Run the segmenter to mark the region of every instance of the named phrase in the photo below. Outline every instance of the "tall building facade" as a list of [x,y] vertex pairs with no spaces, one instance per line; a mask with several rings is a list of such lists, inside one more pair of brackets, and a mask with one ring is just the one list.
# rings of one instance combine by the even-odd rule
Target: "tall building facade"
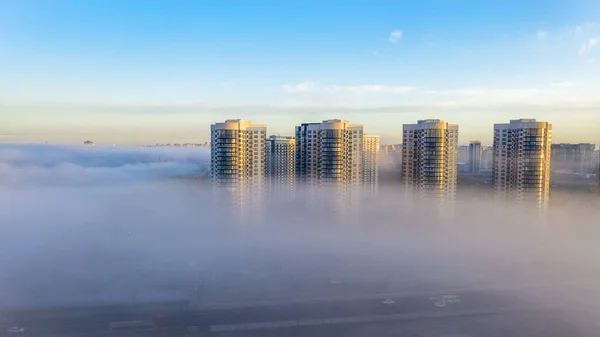
[[315,173],[313,167],[318,165],[320,157],[320,148],[317,152],[317,147],[320,143],[320,131],[320,123],[304,123],[295,127],[296,150],[295,173],[296,182],[304,184],[308,184],[309,180],[309,175],[312,177]]
[[458,162],[460,163],[467,164],[469,159],[469,146],[465,145],[459,145],[458,148]]
[[558,144],[552,144],[551,165],[553,171],[564,171],[581,174],[590,174],[595,173],[596,166],[595,157],[595,144],[583,143],[576,144],[560,143]]
[[378,191],[379,173],[380,137],[371,135],[364,134],[363,139],[363,182],[365,194],[371,196],[377,195]]
[[347,121],[334,119],[335,120],[326,120],[321,123],[307,123],[296,127],[296,179],[310,185],[357,185],[361,182],[362,174],[363,125],[351,124]]
[[597,191],[599,195],[600,193],[600,151],[595,151],[595,154],[594,161],[596,164],[596,171],[597,187]]
[[242,211],[249,210],[254,210],[261,205],[266,173],[265,159],[266,155],[265,149],[266,125],[253,124],[249,121],[237,119],[211,125],[211,167],[210,176],[218,198],[225,197]]
[[469,145],[469,152],[468,167],[469,173],[475,174],[479,174],[481,170],[482,158],[482,149],[480,141],[471,141]]
[[441,120],[434,119],[420,120],[415,124],[403,124],[403,144],[402,179],[409,189],[423,196],[443,201],[449,201],[454,200],[456,194],[458,155],[458,125],[447,123]]
[[494,148],[493,185],[497,196],[507,200],[514,200],[520,203],[534,205],[541,209],[545,209],[548,205],[550,182],[550,168],[551,146],[552,125],[546,122],[540,122],[533,119],[512,120],[506,124],[494,124]]
[[485,146],[483,147],[482,148],[482,162],[481,166],[482,170],[491,171],[492,171],[493,167],[493,146]]
[[306,123],[296,127],[296,181],[309,190],[309,203],[319,205],[325,208],[332,208],[342,211],[349,201],[355,200],[363,181],[363,125],[351,124],[346,120],[333,119],[317,123]]
[[296,143],[294,137],[288,137],[270,136],[266,141],[266,173],[269,189],[269,193],[273,200],[287,199],[293,196],[295,180]]

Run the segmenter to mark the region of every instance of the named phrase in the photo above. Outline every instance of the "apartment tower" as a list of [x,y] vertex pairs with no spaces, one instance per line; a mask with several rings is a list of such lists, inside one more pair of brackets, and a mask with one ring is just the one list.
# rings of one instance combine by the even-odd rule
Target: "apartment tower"
[[512,120],[506,124],[494,124],[494,141],[493,184],[496,195],[502,199],[516,201],[522,204],[532,205],[544,210],[548,205],[550,182],[551,138],[552,130],[552,125],[546,122],[539,122],[533,119]]
[[266,173],[269,189],[269,195],[273,201],[288,199],[293,196],[295,179],[295,167],[296,143],[294,137],[288,137],[270,136],[266,141]]
[[337,208],[342,208],[348,200],[353,199],[363,180],[362,170],[363,162],[362,156],[363,150],[363,125],[351,124],[346,120],[333,119],[317,123],[305,123],[296,127],[296,180],[304,187],[309,189],[309,203],[316,203],[325,206],[332,203]]
[[551,145],[551,167],[552,171],[563,171],[585,175],[595,173],[596,168],[595,153],[596,144],[584,143],[573,144],[567,143],[552,144]]
[[402,180],[409,189],[424,197],[444,202],[454,200],[456,194],[458,155],[458,125],[450,124],[438,119],[418,120],[417,124],[403,124]]
[[249,121],[236,119],[214,124],[211,125],[211,170],[210,175],[216,195],[217,201],[222,199],[218,197],[225,197],[242,211],[248,210],[252,211],[262,204],[262,199],[266,170],[265,159],[266,155],[265,150],[266,125],[253,124]]
[[366,196],[375,196],[378,192],[379,168],[380,137],[378,136],[364,134],[363,139],[363,189]]
[[469,145],[469,150],[468,167],[469,173],[475,174],[479,174],[481,170],[482,156],[482,149],[480,141],[471,141]]
[[298,180],[310,185],[320,186],[325,185],[357,185],[361,182],[362,174],[361,170],[362,162],[363,136],[363,125],[351,124],[347,121],[335,119],[333,120],[326,120],[321,123],[306,123],[296,127],[296,140],[297,144],[296,159],[296,176]]

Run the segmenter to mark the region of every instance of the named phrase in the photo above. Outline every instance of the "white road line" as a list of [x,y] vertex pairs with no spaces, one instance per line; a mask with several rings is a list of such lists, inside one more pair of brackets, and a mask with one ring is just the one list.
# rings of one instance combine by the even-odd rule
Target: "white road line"
[[254,307],[263,307],[296,304],[314,303],[336,301],[370,300],[402,297],[425,296],[435,296],[469,292],[492,291],[511,291],[535,288],[548,288],[559,285],[573,285],[575,282],[562,282],[553,284],[545,283],[534,283],[510,286],[491,286],[456,288],[436,290],[387,293],[365,294],[346,296],[324,297],[307,298],[288,300],[259,301],[249,302],[227,302],[208,304],[204,305],[192,304],[189,309],[193,310],[220,309],[228,309]]
[[296,320],[234,324],[214,325],[210,326],[211,332],[241,331],[248,330],[271,329],[310,326],[342,324],[346,324],[367,323],[389,321],[413,319],[450,317],[460,316],[498,314],[513,312],[523,312],[543,309],[537,306],[525,308],[521,307],[515,308],[489,309],[485,310],[458,310],[451,312],[436,312],[428,314],[401,314],[379,315],[345,317],[321,319],[314,319]]

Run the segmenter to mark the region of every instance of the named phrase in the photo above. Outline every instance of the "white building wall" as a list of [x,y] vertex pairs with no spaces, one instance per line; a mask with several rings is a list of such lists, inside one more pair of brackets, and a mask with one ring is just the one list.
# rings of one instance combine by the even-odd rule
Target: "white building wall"
[[215,192],[215,196],[219,201],[226,197],[239,212],[242,218],[253,213],[260,213],[262,205],[266,171],[265,162],[266,157],[265,148],[266,126],[252,123],[246,120],[227,120],[224,122],[211,125],[211,179]]
[[296,180],[309,188],[309,203],[315,203],[325,207],[331,207],[341,209],[345,208],[345,204],[358,196],[363,177],[363,126],[350,123],[344,120],[333,119],[317,123],[306,123],[296,127]]
[[494,131],[493,185],[496,195],[501,199],[517,201],[522,204],[533,205],[540,209],[546,209],[549,198],[552,125],[546,122],[539,122],[534,119],[512,120],[506,124],[494,124]]
[[291,137],[283,137],[271,136],[266,141],[266,172],[269,188],[270,199],[274,202],[280,200],[288,200],[294,195],[295,175],[296,145],[295,139]]
[[435,199],[442,202],[453,201],[456,195],[458,156],[458,124],[449,124],[443,121],[435,119],[421,120],[416,124],[403,124],[403,145],[402,178],[408,190],[428,199]]
[[366,135],[365,133],[363,140],[363,183],[365,194],[369,196],[377,195],[378,191],[379,173],[380,140],[380,136]]

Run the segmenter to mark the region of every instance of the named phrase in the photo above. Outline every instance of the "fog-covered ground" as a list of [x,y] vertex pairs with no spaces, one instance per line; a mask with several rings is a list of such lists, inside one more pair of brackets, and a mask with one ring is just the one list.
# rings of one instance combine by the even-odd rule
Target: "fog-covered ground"
[[290,201],[266,203],[263,221],[235,222],[229,205],[213,203],[210,187],[193,179],[168,179],[176,176],[206,174],[210,156],[205,149],[95,147],[89,146],[20,145],[0,147],[0,300],[4,307],[19,306],[146,301],[168,299],[188,299],[206,304],[280,300],[409,292],[422,290],[485,287],[513,287],[549,282],[594,281],[599,279],[598,221],[600,214],[596,199],[550,210],[546,217],[496,203],[474,190],[462,195],[453,212],[442,212],[408,195],[394,182],[382,187],[378,198],[364,199],[358,208],[343,216],[333,216],[326,210],[305,212],[303,192]]
[[30,144],[26,145],[0,145],[0,186],[25,187],[69,186],[107,184],[122,184],[166,178],[179,175],[202,174],[208,174],[210,159],[210,151],[205,148],[129,147],[39,144]]

